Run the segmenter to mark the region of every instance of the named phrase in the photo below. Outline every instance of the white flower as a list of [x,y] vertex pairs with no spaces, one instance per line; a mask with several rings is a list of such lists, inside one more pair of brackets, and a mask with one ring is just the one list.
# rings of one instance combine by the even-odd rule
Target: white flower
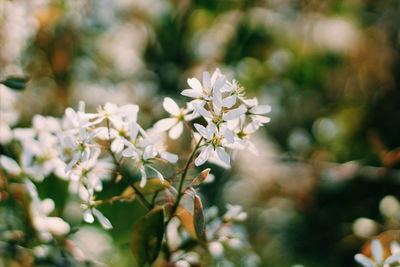
[[226,127],[222,127],[219,130],[215,125],[211,123],[205,127],[199,124],[193,124],[198,132],[205,140],[205,147],[198,156],[195,160],[195,165],[198,166],[202,165],[214,155],[215,155],[223,162],[228,165],[230,164],[230,158],[229,154],[225,151],[224,146],[226,144],[233,143],[234,141],[233,135],[231,131]]
[[156,169],[150,165],[152,159],[155,159],[157,155],[157,151],[153,145],[149,145],[144,148],[144,150],[139,149],[129,142],[126,142],[127,148],[122,152],[122,156],[132,158],[141,174],[140,187],[145,187],[147,180],[147,175],[146,168],[156,173],[156,175],[163,184],[164,178],[162,174]]
[[247,219],[247,213],[243,211],[243,210],[242,206],[238,205],[232,205],[228,204],[226,205],[227,209],[227,212],[224,214],[223,219],[226,221],[236,221],[240,222],[243,221]]
[[16,111],[15,106],[17,95],[14,91],[1,84],[0,85],[0,143],[7,143],[11,141],[13,137],[13,133],[11,128],[17,121],[19,117],[19,113]]
[[393,255],[398,254],[400,254],[400,245],[397,241],[393,241],[391,244],[391,252]]
[[233,150],[232,154],[234,158],[238,150],[248,149],[257,156],[258,152],[258,151],[254,144],[250,141],[250,136],[253,132],[254,128],[252,127],[246,127],[245,123],[246,119],[246,115],[241,115],[240,117],[234,120],[232,120],[227,123],[227,127],[232,130],[234,134],[234,138],[235,140],[233,145],[226,145]]
[[21,162],[20,166],[15,160],[3,155],[0,156],[0,165],[5,171],[11,175],[16,176],[26,175],[35,180],[36,181],[42,181],[44,177],[49,172],[42,166],[32,164],[33,156],[25,151],[24,150],[21,158]]
[[78,136],[71,135],[67,135],[63,137],[61,141],[64,148],[71,151],[72,158],[65,168],[66,173],[79,161],[85,161],[89,159],[90,155],[90,148],[88,145],[92,140],[96,134],[95,132],[90,133],[82,127],[79,131]]
[[97,124],[101,122],[105,119],[107,119],[111,121],[114,125],[118,125],[122,123],[124,121],[129,123],[134,122],[136,122],[137,118],[137,114],[140,108],[136,105],[130,104],[119,107],[116,105],[111,103],[107,103],[103,106],[98,108],[98,111],[97,118],[93,123]]
[[211,122],[217,125],[219,125],[224,122],[238,118],[242,114],[246,113],[247,109],[244,105],[240,105],[239,107],[232,109],[228,110],[224,113],[223,106],[218,103],[217,105],[215,101],[214,101],[212,105],[212,109],[208,110],[202,105],[204,104],[194,103],[193,105],[196,111],[197,112],[202,116],[203,116],[206,121]]
[[91,125],[94,124],[89,120],[96,118],[98,114],[95,114],[85,113],[85,104],[82,100],[79,104],[79,106],[78,111],[76,111],[71,108],[67,108],[65,111],[65,115],[62,121],[62,125],[63,129],[74,131],[72,132],[78,131],[82,128],[86,128]]
[[98,158],[100,154],[100,149],[94,149],[90,156],[89,160],[78,163],[70,172],[69,176],[71,179],[71,188],[76,187],[73,183],[82,183],[90,191],[101,191],[103,187],[102,186],[102,180],[108,179],[110,177],[110,173],[105,170],[112,169],[112,164],[106,161],[99,161]]
[[104,140],[112,140],[111,143],[111,151],[115,153],[119,153],[123,150],[125,141],[130,135],[131,124],[130,124],[126,122],[120,121],[121,122],[113,123],[114,128],[110,127],[109,128],[105,127],[100,127],[96,128],[96,133],[97,131],[96,137],[97,137]]
[[245,132],[251,133],[255,132],[259,127],[269,122],[270,122],[270,118],[262,115],[265,114],[270,113],[271,109],[272,108],[268,105],[258,105],[258,100],[255,98],[248,101],[247,104],[249,108],[247,112],[252,122],[248,124],[245,128]]
[[[26,136],[21,140],[22,146],[22,163],[27,173],[29,173],[36,181],[40,181],[52,172],[56,173],[61,179],[66,177],[65,171],[64,173],[65,164],[60,158],[59,145],[60,145],[57,137],[49,132],[45,131],[41,131],[36,135],[30,138]],[[34,169],[36,171],[27,171],[30,169]]]
[[203,85],[199,80],[195,78],[189,78],[187,82],[192,89],[186,89],[182,91],[182,95],[197,99],[207,100],[211,100],[213,97],[213,90],[220,90],[225,84],[226,79],[224,75],[217,69],[212,76],[207,72],[203,72]]
[[100,211],[93,207],[85,210],[83,217],[84,221],[88,223],[93,223],[94,221],[94,217],[96,217],[104,229],[111,229],[113,228],[111,223]]
[[184,125],[184,121],[188,121],[194,118],[191,114],[188,114],[193,110],[186,108],[188,109],[183,109],[179,107],[173,99],[166,97],[163,102],[163,106],[166,111],[172,115],[170,118],[166,118],[159,121],[155,123],[154,128],[161,132],[169,130],[169,137],[172,139],[176,139],[180,136],[183,131]]
[[383,248],[379,240],[374,239],[371,244],[373,260],[369,258],[362,254],[356,254],[355,256],[355,260],[362,265],[366,267],[380,267],[384,266],[385,267],[389,265],[399,261],[400,259],[400,253],[397,253],[392,255],[385,260],[384,261],[383,254]]
[[60,218],[56,217],[49,217],[48,214],[54,210],[54,204],[53,200],[49,199],[40,200],[35,185],[27,179],[25,181],[25,185],[29,194],[31,198],[30,209],[30,213],[32,217],[32,223],[35,228],[39,233],[40,238],[46,241],[50,241],[52,235],[64,235],[70,232],[70,225]]
[[22,172],[21,168],[20,167],[16,161],[4,155],[0,155],[0,165],[4,170],[10,174],[15,176],[19,176]]
[[178,251],[174,253],[173,252],[171,259],[175,264],[176,267],[190,267],[190,266],[198,264],[200,260],[199,254],[198,254],[195,252],[190,252]]
[[32,122],[32,129],[33,129],[37,132],[35,133],[48,132],[55,132],[60,130],[61,129],[61,125],[59,120],[55,118],[50,116],[45,116],[47,117],[37,114],[33,117]]
[[224,252],[224,248],[222,244],[221,243],[217,241],[213,241],[208,244],[208,249],[212,256],[216,258],[223,256]]

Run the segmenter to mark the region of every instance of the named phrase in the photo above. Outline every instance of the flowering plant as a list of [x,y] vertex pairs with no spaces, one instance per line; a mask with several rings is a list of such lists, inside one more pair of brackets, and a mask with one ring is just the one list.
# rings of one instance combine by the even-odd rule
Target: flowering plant
[[[33,182],[39,183],[51,174],[67,181],[70,193],[78,195],[81,201],[82,217],[85,222],[92,223],[97,220],[105,229],[112,229],[113,223],[100,211],[99,206],[116,201],[138,200],[148,213],[135,224],[132,236],[132,251],[137,262],[141,266],[159,261],[171,262],[180,267],[198,263],[198,255],[192,247],[198,247],[212,258],[220,258],[226,248],[233,249],[246,246],[246,236],[236,231],[235,224],[246,219],[247,215],[239,206],[228,205],[228,210],[222,218],[217,218],[217,211],[211,209],[204,212],[201,198],[198,194],[199,186],[209,179],[211,169],[207,168],[192,176],[193,163],[198,167],[209,162],[228,168],[238,151],[249,147],[256,154],[256,149],[249,139],[250,135],[271,120],[264,115],[270,112],[270,105],[259,105],[256,98],[247,98],[243,87],[236,81],[230,81],[217,69],[212,75],[207,72],[203,73],[202,82],[195,78],[188,79],[189,88],[182,91],[183,96],[190,97],[183,109],[172,98],[166,97],[163,102],[163,107],[171,115],[156,122],[152,127],[145,129],[139,124],[139,106],[132,104],[118,106],[109,102],[99,107],[95,113],[85,112],[85,104],[81,101],[78,110],[67,108],[62,119],[34,115],[32,128],[17,128],[12,130],[13,139],[21,148],[16,160],[9,156],[1,155],[0,162],[3,172],[4,193],[10,190],[12,184],[17,184],[22,191],[28,192],[29,206],[28,216],[32,222],[32,228],[40,242],[48,243],[71,234],[71,226],[60,217],[48,216],[54,208],[54,202],[50,199],[41,200]],[[97,194],[108,189],[103,185],[110,181],[127,184],[124,191],[107,199],[101,199]],[[187,157],[170,151],[167,140],[186,139],[191,138],[184,149],[190,152]],[[78,261],[83,258],[69,249]]]

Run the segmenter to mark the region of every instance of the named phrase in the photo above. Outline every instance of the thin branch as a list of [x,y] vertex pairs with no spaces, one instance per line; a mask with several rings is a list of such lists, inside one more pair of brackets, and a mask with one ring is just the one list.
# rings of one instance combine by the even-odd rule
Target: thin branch
[[191,154],[186,163],[183,173],[182,173],[178,189],[178,195],[176,200],[172,209],[171,215],[170,217],[165,224],[166,227],[174,215],[179,205],[180,201],[182,197],[182,193],[183,185],[187,175],[187,173],[195,155],[197,151],[200,146],[201,142],[203,141],[203,137],[201,137],[197,143]]

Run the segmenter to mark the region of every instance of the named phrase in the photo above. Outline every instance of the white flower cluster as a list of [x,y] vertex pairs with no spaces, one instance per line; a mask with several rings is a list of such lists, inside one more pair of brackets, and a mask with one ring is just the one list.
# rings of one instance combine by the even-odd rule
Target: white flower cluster
[[[188,79],[189,89],[183,90],[182,95],[194,98],[182,109],[170,98],[164,98],[163,107],[171,116],[157,122],[147,131],[137,122],[139,110],[137,105],[129,104],[120,106],[110,103],[100,106],[96,113],[85,112],[85,104],[81,101],[78,110],[67,108],[64,116],[60,119],[38,115],[34,115],[32,128],[18,128],[13,130],[12,135],[21,145],[22,149],[17,161],[4,155],[0,156],[0,164],[7,173],[16,177],[30,179],[39,182],[52,173],[61,178],[68,180],[70,191],[77,194],[84,203],[84,220],[91,223],[96,217],[105,228],[112,228],[111,224],[96,207],[96,192],[103,190],[103,182],[111,178],[111,174],[115,173],[119,176],[127,176],[123,173],[129,168],[140,175],[140,187],[144,187],[149,179],[157,177],[164,184],[165,177],[154,163],[161,162],[174,165],[178,160],[178,156],[166,151],[166,146],[161,133],[167,131],[170,139],[178,139],[186,125],[191,131],[195,130],[193,134],[198,143],[197,147],[200,152],[194,162],[198,166],[211,161],[226,167],[230,166],[230,160],[236,151],[247,147],[256,150],[247,137],[270,119],[263,115],[271,111],[269,105],[258,105],[257,98],[249,99],[245,97],[244,90],[236,81],[228,82],[218,69],[211,75],[204,71],[202,83],[195,78]],[[190,124],[191,120],[198,119],[200,123],[203,117],[203,125],[198,123]],[[123,177],[130,184],[134,182],[128,177]]]
[[70,225],[61,218],[48,215],[54,210],[55,205],[52,199],[48,199],[40,200],[37,190],[35,186],[30,180],[26,179],[25,182],[25,186],[28,192],[31,199],[30,208],[30,213],[32,217],[32,221],[33,225],[38,232],[39,238],[44,241],[48,242],[52,240],[52,236],[58,236],[65,235],[70,232]]
[[[213,258],[220,261],[222,260],[229,264],[226,266],[233,266],[229,259],[228,254],[233,252],[237,257],[239,253],[244,253],[246,257],[250,255],[258,259],[254,259],[258,264],[251,264],[249,263],[245,266],[258,266],[259,262],[259,260],[257,256],[249,251],[250,245],[248,244],[247,237],[243,228],[238,223],[245,221],[248,215],[243,211],[241,206],[228,204],[226,213],[222,217],[222,221],[218,214],[219,212],[217,207],[213,206],[205,210],[205,220],[207,223],[206,227],[207,244],[208,251]],[[200,255],[196,252],[192,251],[188,252],[183,250],[179,250],[179,247],[188,239],[190,239],[190,235],[184,231],[179,231],[180,222],[177,218],[176,220],[172,220],[170,225],[168,225],[167,232],[169,246],[175,251],[172,255],[171,259],[176,266],[181,266],[183,267],[195,265],[200,263]]]
[[0,123],[0,144],[7,143],[12,140],[13,135],[12,134],[11,126],[12,126],[17,122],[19,115],[15,108],[17,97],[17,93],[12,90],[1,84],[0,85],[0,112],[1,116]]
[[196,166],[199,166],[210,160],[226,167],[230,167],[230,161],[231,157],[227,151],[232,151],[232,157],[239,150],[249,148],[256,153],[256,147],[250,142],[248,137],[266,123],[270,122],[270,118],[264,115],[271,111],[270,105],[259,105],[256,98],[249,99],[245,97],[245,90],[235,80],[230,83],[218,68],[211,76],[209,72],[204,72],[202,82],[195,78],[188,79],[189,89],[183,90],[181,94],[194,99],[187,104],[185,109],[181,108],[170,98],[165,99],[163,105],[166,111],[171,114],[171,118],[161,120],[155,124],[155,128],[161,131],[169,130],[169,136],[175,139],[179,137],[183,130],[184,124],[200,116],[204,118],[206,122],[206,126],[196,123],[194,125],[197,136],[203,140],[201,147],[201,152],[197,157],[195,161]]

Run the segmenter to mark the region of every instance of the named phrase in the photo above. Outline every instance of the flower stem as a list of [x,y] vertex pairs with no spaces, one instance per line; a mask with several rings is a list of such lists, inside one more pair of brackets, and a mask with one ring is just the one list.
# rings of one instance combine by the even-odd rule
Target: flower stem
[[152,206],[146,199],[142,193],[137,189],[135,185],[131,183],[125,174],[123,169],[120,163],[111,149],[111,139],[110,128],[110,124],[108,119],[106,119],[106,122],[108,131],[109,143],[108,150],[112,158],[114,163],[116,166],[118,171],[124,180],[133,190],[138,197],[139,201],[149,210],[151,210]]
[[191,154],[186,163],[183,173],[182,173],[178,189],[178,195],[176,200],[172,209],[171,215],[170,217],[165,224],[166,227],[174,215],[178,207],[183,194],[182,189],[183,189],[183,185],[187,175],[187,173],[195,155],[203,139],[203,137],[201,137],[197,143]]

